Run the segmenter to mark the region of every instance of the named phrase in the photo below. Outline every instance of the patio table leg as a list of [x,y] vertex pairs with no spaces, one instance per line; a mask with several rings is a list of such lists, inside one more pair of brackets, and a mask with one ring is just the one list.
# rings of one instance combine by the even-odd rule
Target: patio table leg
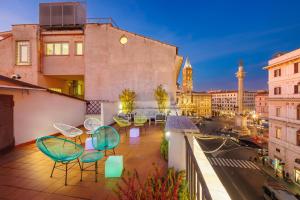
[[78,135],[80,142],[81,146],[82,144],[81,137],[79,136]]

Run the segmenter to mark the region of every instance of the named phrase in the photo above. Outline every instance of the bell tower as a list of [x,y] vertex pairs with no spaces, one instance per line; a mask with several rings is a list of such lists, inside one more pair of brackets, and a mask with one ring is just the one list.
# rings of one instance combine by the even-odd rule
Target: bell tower
[[187,57],[185,62],[182,74],[183,75],[182,80],[182,89],[184,93],[191,93],[193,90],[193,86],[192,71],[192,67],[190,63],[189,58]]

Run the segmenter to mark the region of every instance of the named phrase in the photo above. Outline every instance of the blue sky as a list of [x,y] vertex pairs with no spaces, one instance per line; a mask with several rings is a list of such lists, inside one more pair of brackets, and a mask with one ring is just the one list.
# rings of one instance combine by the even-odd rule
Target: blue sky
[[[248,90],[267,89],[267,72],[261,69],[275,53],[281,51],[289,51],[300,48],[300,0],[251,0],[247,1],[235,0],[196,0],[192,1],[144,0],[87,0],[88,12],[88,17],[112,17],[117,23],[120,28],[148,36],[175,45],[179,47],[179,54],[185,57],[189,55],[194,71],[194,90],[223,89],[235,89],[237,85],[234,74],[237,70],[238,61],[243,58],[247,75],[245,83]],[[0,0],[0,31],[9,30],[11,24],[26,23],[38,23],[38,2],[50,2],[52,1],[29,0]]]

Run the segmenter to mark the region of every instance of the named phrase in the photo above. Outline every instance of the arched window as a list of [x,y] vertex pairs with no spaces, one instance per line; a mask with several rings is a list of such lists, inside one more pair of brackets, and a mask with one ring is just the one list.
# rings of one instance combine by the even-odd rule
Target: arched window
[[299,119],[300,121],[300,104],[298,105],[297,106],[297,110],[296,115],[298,116],[296,116],[298,121]]

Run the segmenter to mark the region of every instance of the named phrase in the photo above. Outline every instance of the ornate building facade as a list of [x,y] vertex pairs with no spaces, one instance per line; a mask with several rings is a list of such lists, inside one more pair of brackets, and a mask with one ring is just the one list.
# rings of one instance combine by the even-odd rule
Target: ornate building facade
[[298,49],[288,53],[279,55],[270,60],[265,68],[268,72],[269,94],[268,98],[269,108],[269,141],[268,145],[270,162],[278,175],[282,175],[284,173],[289,173],[289,177],[296,183],[300,184],[300,92],[299,88],[300,82],[300,49]]
[[212,113],[211,104],[211,94],[209,94],[205,92],[199,92],[193,91],[193,72],[192,67],[188,58],[187,58],[184,65],[182,72],[182,88],[179,89],[177,93],[177,105],[180,109],[182,115],[194,116],[199,117],[210,117]]

